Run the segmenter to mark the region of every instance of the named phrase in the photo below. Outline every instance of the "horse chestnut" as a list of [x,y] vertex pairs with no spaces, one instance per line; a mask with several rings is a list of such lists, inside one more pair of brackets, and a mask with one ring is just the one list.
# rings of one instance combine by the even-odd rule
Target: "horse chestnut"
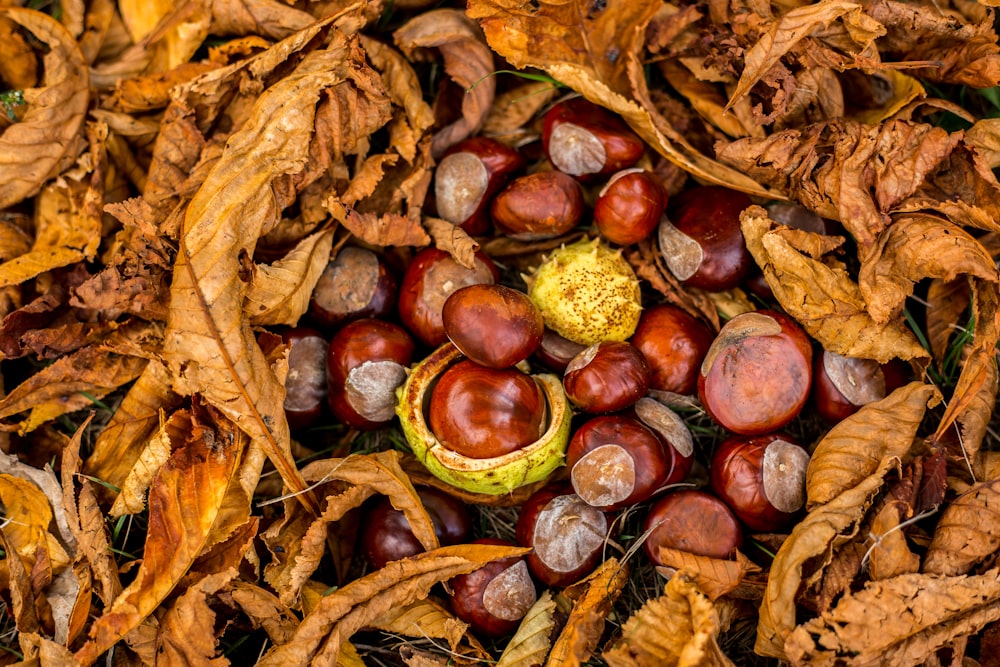
[[651,172],[640,169],[628,169],[614,174],[600,192],[594,205],[593,220],[598,231],[608,241],[621,245],[634,244],[648,237],[658,226],[667,204],[667,192],[661,183]]
[[525,160],[518,151],[494,139],[477,136],[458,142],[447,151],[435,169],[435,199],[438,215],[448,221],[460,226],[470,235],[481,235],[489,232],[489,220],[486,212],[490,201],[503,187],[511,176],[524,168]]
[[583,98],[578,97],[554,105],[543,117],[542,138],[543,148],[550,162],[560,171],[577,177],[606,176],[635,164],[643,154],[645,147],[644,143],[617,115]]
[[648,391],[651,371],[649,365],[642,353],[634,346],[627,342],[615,341],[605,341],[586,348],[572,359],[564,372],[563,383],[567,396],[576,407],[586,412],[595,413],[616,412],[632,405]]
[[640,316],[636,330],[630,339],[631,343],[642,352],[651,368],[650,388],[688,395],[696,393],[699,368],[711,345],[714,337],[710,328],[680,308],[669,304],[658,304],[645,309]]
[[809,398],[812,370],[812,351],[809,339],[795,321],[785,314],[768,310],[739,314],[724,325],[705,358],[699,374],[698,393],[703,406],[715,422],[732,432],[744,435],[759,435],[781,429],[796,417]]
[[806,470],[809,459],[809,453],[790,437],[780,432],[761,436],[733,436],[724,441],[713,455],[710,466],[710,485],[714,493],[725,502],[749,529],[760,532],[778,532],[785,529],[795,521],[806,500]]
[[321,417],[327,390],[325,363],[328,347],[328,342],[319,331],[306,327],[297,327],[283,332],[282,339],[289,346],[288,357],[288,372],[285,385],[286,393],[284,404],[285,413],[291,430],[300,430],[311,426]]
[[[452,609],[459,618],[469,624],[475,633],[491,637],[501,637],[513,633],[519,625],[521,620],[537,599],[537,592],[523,557],[512,557],[492,561],[476,571],[455,577],[447,583]],[[489,544],[507,546],[515,546],[509,542],[494,538],[477,539],[472,544]]]
[[366,248],[354,246],[344,246],[326,266],[311,294],[309,313],[312,320],[324,327],[332,328],[353,320],[364,318],[386,318],[395,311],[398,291],[398,280],[380,255]]
[[830,351],[820,349],[813,365],[812,402],[818,413],[828,422],[835,423],[855,413],[865,404],[882,399],[889,393],[905,384],[907,376],[903,363],[895,359],[884,365],[872,360],[846,357]]
[[659,556],[660,547],[672,548],[694,554],[719,559],[727,559],[743,545],[742,529],[736,517],[725,503],[715,496],[700,490],[684,489],[665,496],[651,506],[644,520],[643,529],[646,539],[642,546],[650,560],[657,565],[664,565]]
[[570,175],[557,171],[545,171],[519,177],[510,182],[494,199],[490,208],[491,218],[497,230],[512,239],[523,241],[533,241],[554,238],[570,231],[578,225],[583,215],[584,203],[582,190],[578,182]]
[[544,326],[541,314],[525,293],[512,288],[496,284],[478,284],[467,286],[455,291],[445,302],[442,309],[442,321],[448,338],[465,356],[479,364],[495,368],[511,367],[528,358],[541,344],[544,331]]

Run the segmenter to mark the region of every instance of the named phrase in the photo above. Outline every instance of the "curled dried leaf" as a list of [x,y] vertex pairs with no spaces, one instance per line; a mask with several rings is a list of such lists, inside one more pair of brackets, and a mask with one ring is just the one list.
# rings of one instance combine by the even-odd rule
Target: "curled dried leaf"
[[607,617],[627,582],[629,568],[615,558],[608,558],[591,574],[565,591],[565,595],[575,600],[570,616],[555,642],[545,664],[549,667],[560,667],[564,665],[581,665],[590,659],[603,632]]
[[923,565],[923,573],[952,576],[968,573],[976,565],[994,554],[1000,547],[1000,524],[996,517],[1000,503],[1000,480],[991,480],[974,486],[947,506],[939,519]]
[[737,551],[734,559],[720,559],[697,555],[684,551],[661,546],[659,550],[659,558],[664,568],[672,574],[682,570],[700,590],[713,602],[736,589],[748,574],[760,572],[761,568],[750,560],[741,552]]
[[518,667],[522,665],[542,665],[550,651],[552,634],[555,628],[555,614],[557,607],[550,590],[545,590],[524,616],[518,629],[508,643],[495,667]]

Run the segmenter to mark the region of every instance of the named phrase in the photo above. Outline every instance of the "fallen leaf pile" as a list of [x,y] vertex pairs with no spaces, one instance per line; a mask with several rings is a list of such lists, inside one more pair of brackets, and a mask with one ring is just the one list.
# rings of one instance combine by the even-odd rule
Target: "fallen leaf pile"
[[[57,3],[0,2],[0,447],[2,664],[73,664],[453,665],[730,665],[749,654],[801,664],[988,665],[1000,649],[1000,528],[994,515],[1000,492],[1000,440],[991,425],[998,389],[1000,209],[1000,98],[991,112],[945,100],[940,91],[998,90],[1000,69],[993,1],[907,2],[884,0],[763,3],[746,0],[470,0],[460,3],[317,0],[67,0]],[[824,349],[848,356],[910,362],[915,380],[832,427],[813,427],[805,514],[788,535],[757,536],[761,549],[731,561],[664,552],[668,579],[640,579],[642,552],[611,545],[599,570],[567,589],[543,591],[514,636],[495,643],[478,638],[448,609],[439,584],[524,549],[480,544],[441,547],[413,484],[430,482],[391,428],[373,438],[336,424],[293,439],[284,410],[287,350],[275,332],[305,319],[311,294],[330,258],[349,242],[383,250],[401,263],[430,243],[467,264],[480,248],[517,270],[566,239],[543,244],[474,237],[427,212],[435,163],[450,146],[479,133],[522,147],[537,144],[541,113],[563,93],[577,93],[619,114],[650,147],[647,159],[672,196],[694,182],[727,186],[755,197],[740,219],[748,247],[777,303]],[[379,495],[404,512],[426,553],[370,571],[353,552],[360,506]],[[741,290],[713,295],[679,286],[648,239],[624,252],[649,291],[719,328],[720,317],[753,307]],[[787,200],[842,226],[841,235],[824,235],[787,227],[764,203]],[[934,121],[947,114],[966,129],[951,131]],[[697,444],[708,457],[719,431]],[[531,78],[495,74],[506,69],[524,70]],[[749,626],[742,650],[732,636]]]

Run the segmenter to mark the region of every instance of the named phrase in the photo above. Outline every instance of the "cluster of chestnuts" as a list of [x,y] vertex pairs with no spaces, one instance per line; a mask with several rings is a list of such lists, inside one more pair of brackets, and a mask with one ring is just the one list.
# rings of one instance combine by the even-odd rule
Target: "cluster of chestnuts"
[[[618,117],[578,97],[553,106],[541,122],[541,145],[545,158],[532,170],[521,151],[484,136],[457,143],[439,160],[434,179],[433,212],[476,236],[495,234],[526,242],[554,239],[585,227],[592,233],[554,251],[523,282],[481,251],[470,268],[434,247],[405,256],[359,246],[341,247],[327,267],[313,293],[307,325],[283,333],[290,350],[286,410],[292,430],[302,433],[326,417],[360,431],[381,428],[397,419],[414,454],[442,481],[465,492],[502,495],[532,483],[539,487],[519,508],[515,541],[533,549],[527,556],[498,562],[448,583],[454,612],[486,636],[509,635],[535,599],[536,585],[563,587],[587,575],[605,556],[621,511],[642,509],[645,554],[658,565],[664,548],[725,560],[742,547],[745,534],[783,532],[794,524],[804,503],[808,449],[785,431],[810,400],[821,417],[834,423],[905,382],[901,368],[843,357],[818,349],[793,319],[773,307],[734,316],[718,332],[677,305],[643,301],[642,288],[620,248],[650,239],[681,286],[712,292],[742,287],[766,301],[769,295],[744,244],[738,215],[752,203],[746,195],[719,187],[695,186],[671,198],[655,173],[642,167],[647,147]],[[359,549],[373,569],[422,551],[401,512],[382,499],[366,506]],[[439,488],[418,487],[442,545],[473,540],[473,521],[466,503]],[[700,477],[691,479],[698,452],[686,422],[670,405],[676,396],[693,397],[726,435],[700,462]],[[826,232],[827,222],[781,203],[770,210],[780,222]]]

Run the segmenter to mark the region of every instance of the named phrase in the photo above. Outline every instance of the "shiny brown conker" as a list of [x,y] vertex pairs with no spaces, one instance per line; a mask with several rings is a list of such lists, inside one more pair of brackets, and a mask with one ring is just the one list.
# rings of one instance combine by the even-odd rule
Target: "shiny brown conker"
[[498,231],[511,238],[522,241],[534,241],[554,238],[570,231],[580,223],[584,209],[583,191],[576,179],[565,173],[557,171],[544,171],[521,176],[511,181],[493,200],[490,207],[490,215],[494,225]]
[[661,254],[673,275],[686,286],[712,291],[721,291],[737,287],[749,273],[754,263],[746,247],[739,220],[740,213],[753,203],[746,194],[718,186],[700,186],[686,191],[675,197],[667,215],[659,222],[658,237]]
[[619,170],[633,166],[642,156],[645,149],[644,143],[617,115],[583,98],[576,97],[555,105],[543,117],[542,138],[543,148],[549,160],[558,170],[576,177],[607,176]]
[[316,323],[326,328],[333,328],[354,320],[364,318],[387,318],[395,312],[398,292],[398,278],[379,254],[366,248],[355,246],[345,246],[328,262],[312,292],[309,307],[309,316]]
[[281,337],[285,344],[289,346],[288,357],[288,371],[285,384],[284,410],[291,430],[296,431],[314,425],[322,415],[327,393],[327,383],[325,362],[328,348],[328,341],[318,330],[307,327],[296,327],[282,332]]
[[396,402],[395,391],[405,380],[407,368],[413,360],[415,344],[409,333],[402,326],[370,317],[349,323],[340,329],[330,341],[326,361],[328,406],[338,419],[354,428],[373,429],[383,426],[394,418]]
[[591,572],[601,560],[611,524],[604,512],[586,503],[563,482],[548,485],[535,492],[520,508],[516,529],[516,537],[519,545],[534,549],[525,557],[532,575],[547,586],[561,587],[574,583]]
[[872,360],[848,357],[820,348],[813,363],[813,377],[811,401],[818,414],[830,423],[836,423],[857,412],[863,405],[881,399],[907,382],[907,373],[904,363],[898,360],[892,360],[884,365]]
[[[381,569],[386,563],[415,555],[424,551],[424,547],[414,535],[404,512],[393,507],[388,497],[383,496],[365,508],[359,534],[361,550],[373,569]],[[441,546],[455,545],[467,542],[472,534],[472,518],[464,503],[453,496],[432,487],[416,487],[417,493],[433,524],[435,533]]]
[[649,365],[641,351],[631,344],[623,341],[604,341],[586,348],[571,360],[564,373],[563,384],[567,397],[580,410],[591,413],[604,413],[622,410],[632,405],[648,391],[651,371]]
[[525,293],[510,287],[496,284],[475,284],[458,289],[445,301],[442,311],[442,319],[446,334],[453,344],[468,358],[482,365],[497,368],[511,367],[528,358],[541,344],[545,326],[540,312]]
[[664,547],[717,559],[728,559],[744,544],[742,528],[736,516],[722,500],[704,491],[692,489],[684,489],[666,495],[655,502],[648,511],[643,523],[643,531],[647,536],[643,548],[650,560],[657,565],[664,565],[659,556],[659,548]]
[[[476,571],[452,578],[446,587],[449,592],[451,606],[456,616],[470,625],[475,634],[491,637],[502,637],[513,633],[536,600],[537,592],[523,557],[511,557],[492,561]],[[509,542],[495,538],[480,538],[471,543],[503,546],[516,546]]]
[[748,529],[758,532],[780,532],[791,526],[799,517],[806,498],[806,470],[809,459],[808,452],[784,432],[759,436],[733,436],[723,441],[713,455],[710,466],[710,485],[714,493],[728,505]]
[[645,170],[633,168],[615,173],[600,192],[594,204],[593,221],[599,233],[610,242],[622,245],[634,244],[648,237],[658,226],[667,205],[667,192],[655,175]]
[[545,327],[541,343],[533,355],[533,359],[549,370],[557,374],[562,375],[569,364],[575,356],[587,347],[568,339]]
[[532,377],[515,368],[497,369],[487,367],[466,359],[451,366],[443,372],[432,390],[428,410],[428,422],[433,435],[448,449],[468,457],[480,459],[497,457],[512,452],[537,441],[546,428],[546,398],[540,386]]
[[699,368],[715,337],[709,327],[677,306],[666,304],[659,304],[648,307],[641,313],[638,326],[629,341],[642,352],[651,368],[650,388],[688,395],[696,393]]
[[514,174],[525,168],[525,159],[517,150],[492,138],[477,136],[462,141],[449,148],[438,164],[434,172],[435,186],[435,203],[439,217],[462,227],[470,235],[484,235],[490,230],[490,222],[487,213],[490,202]]
[[723,326],[703,361],[699,375],[698,394],[703,406],[711,418],[726,429],[742,435],[758,435],[780,430],[797,416],[809,397],[812,377],[812,351],[809,338],[792,318],[778,311],[764,310],[737,315]]
[[499,271],[494,263],[482,252],[475,253],[475,266],[470,269],[460,264],[448,253],[434,247],[428,247],[418,252],[407,267],[400,285],[398,304],[398,315],[403,324],[426,346],[437,347],[447,340],[442,317],[443,304],[453,292],[467,285],[498,282]]

